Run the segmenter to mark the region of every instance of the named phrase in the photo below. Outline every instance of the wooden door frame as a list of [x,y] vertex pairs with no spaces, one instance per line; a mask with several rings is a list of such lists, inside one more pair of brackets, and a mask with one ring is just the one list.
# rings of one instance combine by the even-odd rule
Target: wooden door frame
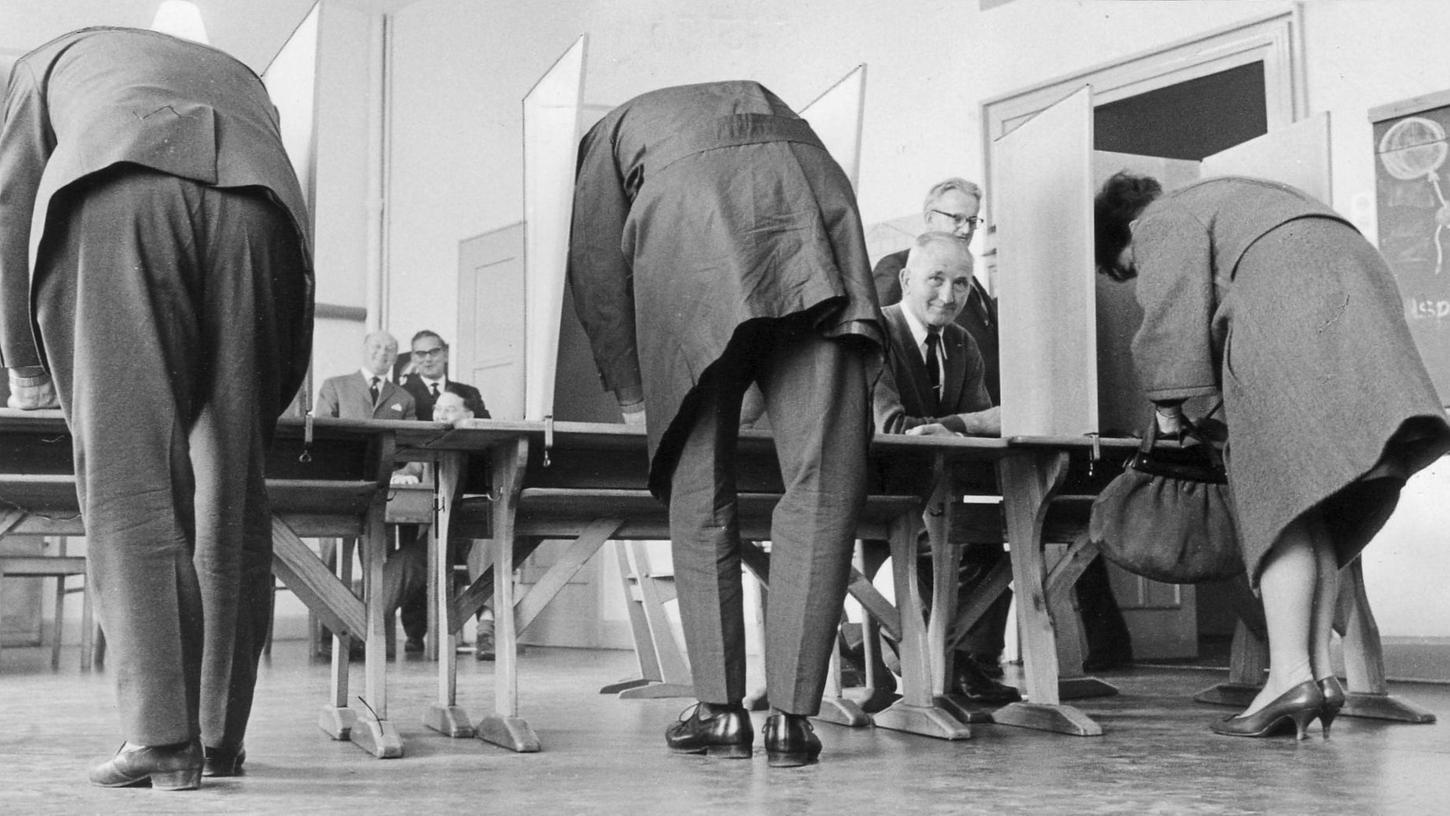
[[1043,82],[981,102],[982,145],[987,212],[991,214],[994,185],[991,176],[993,142],[1026,120],[1087,84],[1093,87],[1093,107],[1110,103],[1252,63],[1263,62],[1264,72],[1267,130],[1271,131],[1306,117],[1308,110],[1301,7],[1295,2],[1281,11],[1247,19],[1209,32]]

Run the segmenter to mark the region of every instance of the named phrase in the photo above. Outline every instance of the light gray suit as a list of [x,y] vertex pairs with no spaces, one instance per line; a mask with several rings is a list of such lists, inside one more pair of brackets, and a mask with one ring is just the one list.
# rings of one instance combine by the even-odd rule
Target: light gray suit
[[369,389],[369,384],[359,370],[350,374],[328,378],[322,385],[314,411],[316,416],[328,416],[352,419],[380,419],[409,420],[416,419],[416,404],[412,396],[402,387],[384,379],[380,382],[379,399],[374,404]]

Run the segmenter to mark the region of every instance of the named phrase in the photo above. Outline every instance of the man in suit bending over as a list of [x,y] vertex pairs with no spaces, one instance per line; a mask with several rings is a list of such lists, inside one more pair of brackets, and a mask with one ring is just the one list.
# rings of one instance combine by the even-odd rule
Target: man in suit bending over
[[815,761],[821,747],[806,718],[817,713],[849,573],[857,515],[865,497],[870,423],[868,370],[882,340],[859,216],[850,183],[806,122],[757,82],[739,81],[666,88],[641,95],[606,115],[580,142],[568,273],[576,307],[607,389],[613,391],[626,421],[647,427],[652,492],[667,502],[682,622],[699,705],[665,734],[673,751],[749,758],[754,728],[741,703],[745,693],[744,630],[734,456],[743,394],[752,381],[761,387],[786,488],[772,518],[771,586],[766,625],[765,671],[772,712],[763,731],[768,765],[795,766]]
[[354,419],[412,420],[418,417],[413,395],[389,380],[398,354],[398,342],[389,332],[378,330],[365,336],[362,349],[363,361],[359,371],[326,379],[321,387],[314,411],[314,415]]
[[[877,429],[882,433],[1000,435],[1000,408],[995,406],[984,384],[985,362],[972,336],[954,322],[971,292],[973,260],[966,242],[951,232],[928,232],[919,237],[909,251],[908,261],[899,274],[901,302],[882,309],[890,344],[889,363],[875,387],[874,400]],[[1000,651],[1004,617],[984,616],[958,646],[950,681],[952,690],[981,705],[1001,705],[1022,699],[1016,689],[994,680],[973,658],[974,651],[994,656]],[[967,597],[1004,554],[1001,541],[970,542],[963,560],[958,590]]]
[[91,28],[65,34],[20,58],[11,75],[0,134],[0,358],[20,408],[46,407],[57,396],[73,440],[78,499],[89,539],[88,581],[110,644],[124,744],[114,757],[91,770],[93,784],[181,790],[197,788],[200,776],[239,773],[258,664],[272,612],[272,541],[264,462],[276,422],[303,380],[311,350],[313,283],[309,228],[301,191],[280,137],[277,114],[258,75],[222,51],[155,32],[120,28]]

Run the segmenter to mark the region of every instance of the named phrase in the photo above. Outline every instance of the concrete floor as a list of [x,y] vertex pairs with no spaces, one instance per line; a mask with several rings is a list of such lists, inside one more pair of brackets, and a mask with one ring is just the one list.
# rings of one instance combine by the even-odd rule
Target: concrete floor
[[[1215,736],[1206,725],[1228,711],[1192,702],[1191,693],[1223,679],[1220,672],[1142,667],[1105,675],[1122,693],[1080,704],[1107,732],[1102,737],[1079,738],[990,725],[974,727],[973,739],[951,743],[879,730],[818,725],[826,749],[821,764],[801,769],[767,769],[761,750],[751,762],[672,756],[663,747],[662,732],[689,700],[623,701],[596,693],[599,686],[631,675],[634,656],[625,652],[531,648],[521,661],[522,712],[541,737],[543,752],[519,755],[473,740],[451,740],[417,724],[435,686],[431,664],[411,660],[393,665],[389,708],[407,743],[403,759],[375,760],[348,743],[332,742],[314,725],[327,683],[327,664],[307,660],[301,642],[281,642],[261,674],[244,778],[204,781],[202,790],[188,793],[95,789],[86,783],[86,770],[119,745],[110,679],[104,672],[81,673],[75,648],[68,650],[58,673],[48,667],[48,651],[36,648],[5,649],[0,671],[0,814],[65,813],[402,813],[679,814],[909,813],[914,814],[1434,814],[1450,807],[1450,729],[1443,725],[1403,725],[1341,718],[1330,741],[1289,739],[1247,740]],[[491,664],[460,659],[460,702],[476,720],[492,700]],[[1393,693],[1450,717],[1450,686],[1397,684]]]

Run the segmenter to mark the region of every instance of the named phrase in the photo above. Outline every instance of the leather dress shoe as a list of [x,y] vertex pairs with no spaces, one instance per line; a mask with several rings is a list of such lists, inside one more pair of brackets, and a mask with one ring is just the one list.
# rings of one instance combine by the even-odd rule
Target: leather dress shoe
[[971,659],[958,659],[956,675],[951,688],[970,702],[985,705],[999,706],[1021,701],[1021,694],[1016,688],[998,681],[988,676]]
[[777,713],[768,716],[763,732],[763,740],[767,755],[767,764],[771,767],[793,767],[811,764],[817,761],[821,750],[821,743],[807,717],[803,715]]
[[750,717],[742,705],[707,704],[702,702],[694,705],[690,717],[681,719],[667,728],[666,739],[668,747],[676,753],[705,754],[709,757],[738,759],[751,757],[754,734]]
[[92,784],[105,787],[123,787],[150,786],[160,790],[192,790],[198,788],[203,766],[203,753],[199,741],[194,740],[182,744],[152,747],[124,744],[112,758],[92,768],[89,777]]
[[420,637],[407,637],[405,641],[404,650],[405,654],[418,654],[423,652],[425,648],[424,640]]
[[1305,740],[1307,725],[1321,715],[1325,702],[1324,694],[1313,680],[1308,680],[1290,688],[1254,713],[1244,716],[1233,716],[1211,724],[1211,728],[1215,733],[1232,736],[1253,737],[1267,737],[1286,731],[1289,725],[1293,724],[1297,739]]
[[1002,679],[1006,674],[997,655],[975,654],[968,656],[972,663],[987,677],[995,679]]
[[491,626],[485,628],[481,626],[476,636],[475,643],[475,657],[477,661],[494,661],[496,657],[496,648],[493,630]]
[[225,777],[238,776],[243,774],[242,766],[246,758],[245,748],[229,749],[208,747],[203,748],[204,758],[202,776],[209,777]]

